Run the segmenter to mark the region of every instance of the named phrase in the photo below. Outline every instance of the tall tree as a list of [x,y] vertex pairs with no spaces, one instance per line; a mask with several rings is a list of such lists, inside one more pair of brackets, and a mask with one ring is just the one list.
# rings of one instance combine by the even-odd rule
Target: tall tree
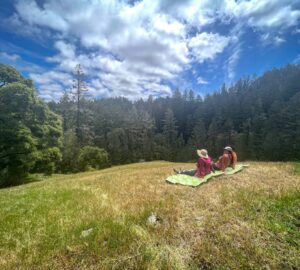
[[[20,82],[9,82],[0,88],[0,185],[13,185],[24,181],[30,171],[51,174],[55,169],[58,163],[61,159],[60,149],[61,145],[62,129],[61,118],[50,110],[48,106],[38,97],[35,89],[29,87],[26,80],[19,73]],[[2,78],[9,75],[1,74]]]
[[58,106],[57,110],[63,118],[63,128],[64,132],[68,132],[66,131],[73,129],[75,121],[74,112],[75,114],[75,108],[74,103],[71,99],[70,94],[66,91],[65,91],[59,102],[59,106]]
[[174,115],[172,110],[168,109],[165,113],[164,121],[163,130],[164,139],[166,144],[166,151],[164,154],[164,159],[167,160],[175,160],[176,155],[177,137],[178,133],[175,116]]
[[83,141],[83,123],[84,119],[82,119],[82,104],[84,97],[84,95],[88,90],[86,86],[85,78],[85,74],[83,72],[80,64],[77,64],[75,68],[73,74],[74,78],[73,83],[73,91],[71,92],[75,98],[76,108],[76,125],[75,132],[79,143],[80,145]]
[[202,118],[198,119],[193,129],[191,137],[189,141],[190,146],[194,149],[206,148],[207,146],[207,138],[206,129]]

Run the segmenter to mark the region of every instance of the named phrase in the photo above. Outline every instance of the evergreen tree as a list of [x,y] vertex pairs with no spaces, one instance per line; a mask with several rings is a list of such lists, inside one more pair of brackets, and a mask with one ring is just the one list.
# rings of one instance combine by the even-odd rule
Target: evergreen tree
[[206,129],[203,121],[201,118],[197,120],[197,121],[192,132],[191,141],[190,139],[191,144],[193,147],[198,149],[207,147],[207,140]]
[[[294,160],[299,159],[299,127],[297,122],[299,109],[298,98],[300,78],[300,65],[289,65],[281,69],[276,69],[266,73],[259,78],[247,77],[241,79],[229,87],[224,84],[219,91],[205,97],[195,96],[193,91],[184,91],[183,95],[179,90],[174,91],[172,97],[164,97],[155,98],[150,96],[147,100],[130,101],[124,98],[114,98],[89,101],[82,99],[80,112],[84,123],[82,130],[84,134],[81,145],[95,145],[108,151],[114,164],[137,161],[143,159],[148,160],[155,159],[178,160],[182,161],[195,159],[195,148],[207,148],[210,154],[215,157],[219,155],[225,145],[232,145],[236,147],[239,159]],[[76,131],[76,116],[72,110],[76,112],[76,102],[70,101],[64,96],[57,105],[50,105],[64,117],[64,130],[71,130]]]
[[176,120],[174,116],[172,109],[168,109],[165,113],[163,129],[164,140],[166,144],[166,151],[163,155],[164,160],[175,160],[176,154],[177,138],[178,130],[177,132]]
[[219,145],[217,145],[217,141],[219,132],[220,130],[218,126],[217,122],[214,118],[209,126],[207,133],[207,148],[213,157],[216,157],[218,154],[220,150],[219,149]]
[[107,138],[108,144],[107,148],[111,158],[111,162],[114,164],[124,164],[128,162],[129,162],[128,155],[129,150],[128,147],[128,138],[126,133],[124,129],[122,128],[115,128],[107,134]]
[[[56,168],[57,163],[61,161],[61,155],[60,151],[62,131],[61,120],[58,115],[54,114],[42,100],[38,98],[34,89],[28,86],[25,79],[20,76],[20,82],[7,83],[0,88],[0,185],[4,186],[16,184],[24,181],[30,171],[37,172],[43,172],[50,175]],[[7,76],[2,74],[2,77]]]
[[65,132],[74,128],[75,124],[75,116],[74,118],[76,108],[74,103],[71,98],[69,93],[65,91],[59,102],[59,104],[58,108],[56,108],[58,113],[62,116],[63,120],[63,128],[64,132]]
[[85,76],[83,72],[80,64],[77,64],[74,70],[73,90],[71,93],[74,97],[76,105],[76,124],[75,131],[79,144],[82,144],[84,135],[84,127],[85,119],[83,119],[82,114],[83,114],[82,109],[82,104],[84,97],[84,93],[88,91],[86,87]]

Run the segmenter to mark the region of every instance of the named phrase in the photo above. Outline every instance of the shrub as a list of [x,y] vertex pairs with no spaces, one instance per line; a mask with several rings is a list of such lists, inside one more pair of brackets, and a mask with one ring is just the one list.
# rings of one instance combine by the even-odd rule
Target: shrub
[[54,173],[57,169],[58,163],[59,165],[62,160],[62,155],[60,149],[56,147],[52,147],[40,152],[38,156],[38,159],[35,165],[34,172],[40,172],[45,174],[46,175],[50,175]]
[[80,151],[78,159],[78,165],[81,171],[85,171],[91,168],[98,169],[100,169],[108,167],[109,165],[108,153],[103,149],[101,148],[89,146],[84,146]]

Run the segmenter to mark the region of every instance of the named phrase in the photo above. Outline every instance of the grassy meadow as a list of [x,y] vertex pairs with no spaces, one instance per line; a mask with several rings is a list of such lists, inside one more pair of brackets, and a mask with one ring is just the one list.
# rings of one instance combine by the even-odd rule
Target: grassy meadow
[[[157,161],[120,166],[98,171],[66,175],[57,175],[46,177],[42,181],[0,190],[0,269],[300,269],[300,165],[296,163],[282,163],[250,162],[250,167],[235,175],[219,177],[197,188],[166,184],[165,177],[173,173],[172,167],[192,168],[195,164],[183,164]],[[150,224],[147,220],[152,213],[160,218],[155,224]],[[89,234],[83,237],[81,232],[92,228]]]

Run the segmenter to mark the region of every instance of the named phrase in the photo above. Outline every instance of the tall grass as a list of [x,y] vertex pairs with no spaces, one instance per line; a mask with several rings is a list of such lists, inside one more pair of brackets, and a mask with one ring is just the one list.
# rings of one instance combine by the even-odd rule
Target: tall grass
[[[167,184],[164,180],[171,173],[174,166],[190,168],[193,164],[177,164],[165,162],[151,162],[121,166],[103,170],[64,176],[56,175],[46,180],[17,187],[0,190],[0,269],[265,269],[296,269],[300,267],[299,255],[300,247],[299,227],[300,223],[300,176],[295,173],[295,168],[300,164],[270,163],[251,163],[249,168],[238,174],[230,176],[223,176],[197,188],[192,188]],[[146,221],[152,213],[159,217],[157,224],[150,224]],[[82,230],[93,229],[88,236],[82,238]]]

